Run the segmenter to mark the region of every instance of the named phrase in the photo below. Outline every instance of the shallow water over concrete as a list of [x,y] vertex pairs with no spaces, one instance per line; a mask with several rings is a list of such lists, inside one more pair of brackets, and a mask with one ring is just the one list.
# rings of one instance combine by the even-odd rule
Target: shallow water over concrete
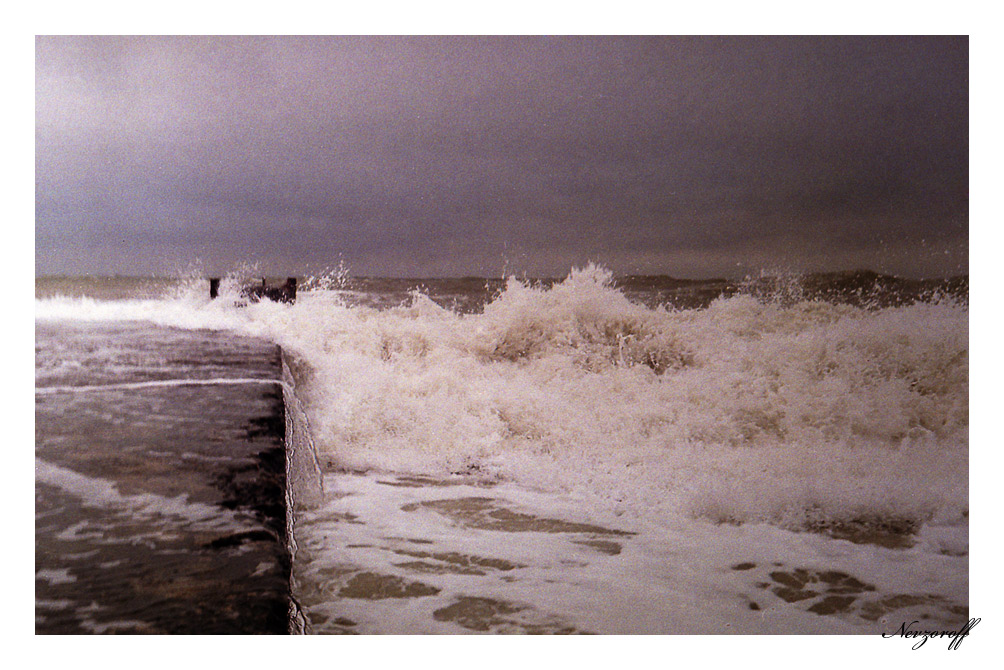
[[[288,632],[289,568],[285,532],[284,410],[281,387],[272,382],[281,376],[278,349],[269,343],[205,331],[181,331],[138,324],[43,323],[36,327],[36,633],[284,633]],[[174,385],[173,381],[211,378],[220,381],[196,386]],[[142,385],[153,380],[172,382],[164,385]]]

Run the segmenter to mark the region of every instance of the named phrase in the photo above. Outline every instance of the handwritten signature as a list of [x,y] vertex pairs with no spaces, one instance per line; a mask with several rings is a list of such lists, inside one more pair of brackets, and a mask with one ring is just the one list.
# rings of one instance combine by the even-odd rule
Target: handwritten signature
[[962,640],[969,635],[971,630],[980,622],[981,618],[971,618],[961,629],[948,631],[936,631],[914,630],[913,626],[920,622],[914,620],[908,624],[904,621],[897,632],[891,633],[882,633],[882,638],[886,639],[898,636],[910,639],[920,639],[912,646],[913,650],[920,649],[930,638],[940,638],[951,637],[948,650],[957,650],[961,644]]

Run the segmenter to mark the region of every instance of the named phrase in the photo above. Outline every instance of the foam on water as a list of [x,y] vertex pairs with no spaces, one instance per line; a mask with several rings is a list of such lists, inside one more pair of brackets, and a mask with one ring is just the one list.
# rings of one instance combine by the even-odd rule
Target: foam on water
[[794,533],[766,524],[716,525],[679,517],[648,522],[588,508],[570,495],[533,491],[514,483],[486,484],[473,477],[429,478],[383,474],[338,472],[327,475],[328,502],[306,513],[300,531],[301,559],[293,564],[314,632],[407,633],[523,632],[662,633],[874,633],[905,616],[948,628],[964,617],[968,577],[964,558],[918,548],[902,550],[837,541],[819,534]]
[[320,457],[338,467],[438,475],[461,473],[569,495],[615,513],[639,519],[690,516],[714,522],[766,522],[789,528],[821,528],[844,522],[941,526],[965,526],[968,512],[968,306],[947,300],[877,310],[815,301],[772,301],[741,295],[716,300],[703,310],[654,309],[629,301],[603,268],[588,267],[547,288],[513,280],[479,313],[458,313],[417,292],[399,306],[383,309],[353,303],[338,287],[303,291],[294,306],[264,302],[240,307],[232,284],[224,283],[223,299],[209,302],[201,286],[161,299],[98,301],[79,296],[36,299],[36,319],[136,320],[177,327],[223,329],[276,340],[296,362],[293,370]]
[[174,526],[182,526],[195,530],[239,530],[243,528],[235,514],[219,507],[190,501],[184,496],[167,497],[149,493],[127,495],[120,493],[114,483],[100,478],[90,477],[39,458],[35,458],[35,482],[55,487],[81,500],[82,504],[89,507],[105,508],[126,513],[134,520],[151,520]]

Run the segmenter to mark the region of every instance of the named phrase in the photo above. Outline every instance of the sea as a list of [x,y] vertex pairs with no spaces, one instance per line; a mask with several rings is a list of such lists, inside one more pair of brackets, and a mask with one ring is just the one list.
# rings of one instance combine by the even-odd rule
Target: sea
[[250,300],[240,289],[255,280],[253,268],[233,271],[211,300],[207,278],[39,277],[35,297],[36,633],[627,634],[874,634],[897,631],[903,621],[928,630],[959,629],[969,618],[969,317],[967,276],[917,282],[863,271],[803,275],[768,271],[742,280],[620,276],[592,264],[557,278],[380,279],[351,276],[343,269],[301,279],[294,304]]

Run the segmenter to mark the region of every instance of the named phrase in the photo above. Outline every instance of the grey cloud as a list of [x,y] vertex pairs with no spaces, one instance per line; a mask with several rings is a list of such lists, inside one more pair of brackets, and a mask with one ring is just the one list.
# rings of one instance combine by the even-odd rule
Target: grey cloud
[[[625,264],[632,253],[659,272],[677,273],[680,251],[716,253],[723,272],[749,258],[789,257],[792,245],[810,248],[832,241],[835,264],[885,240],[940,240],[956,249],[968,238],[968,40],[964,38],[548,38],[190,37],[92,38],[44,37],[37,40],[36,227],[39,271],[81,270],[78,248],[104,246],[103,263],[118,249],[124,264],[159,272],[157,249],[219,257],[240,252],[259,253],[287,273],[308,261],[341,256],[358,272],[415,273],[419,257],[442,272],[469,274],[515,248],[530,266],[561,272],[568,259],[608,255]],[[941,272],[955,271],[966,258],[955,251]],[[468,251],[460,257],[445,250],[460,244]],[[901,272],[921,271],[897,260]]]

